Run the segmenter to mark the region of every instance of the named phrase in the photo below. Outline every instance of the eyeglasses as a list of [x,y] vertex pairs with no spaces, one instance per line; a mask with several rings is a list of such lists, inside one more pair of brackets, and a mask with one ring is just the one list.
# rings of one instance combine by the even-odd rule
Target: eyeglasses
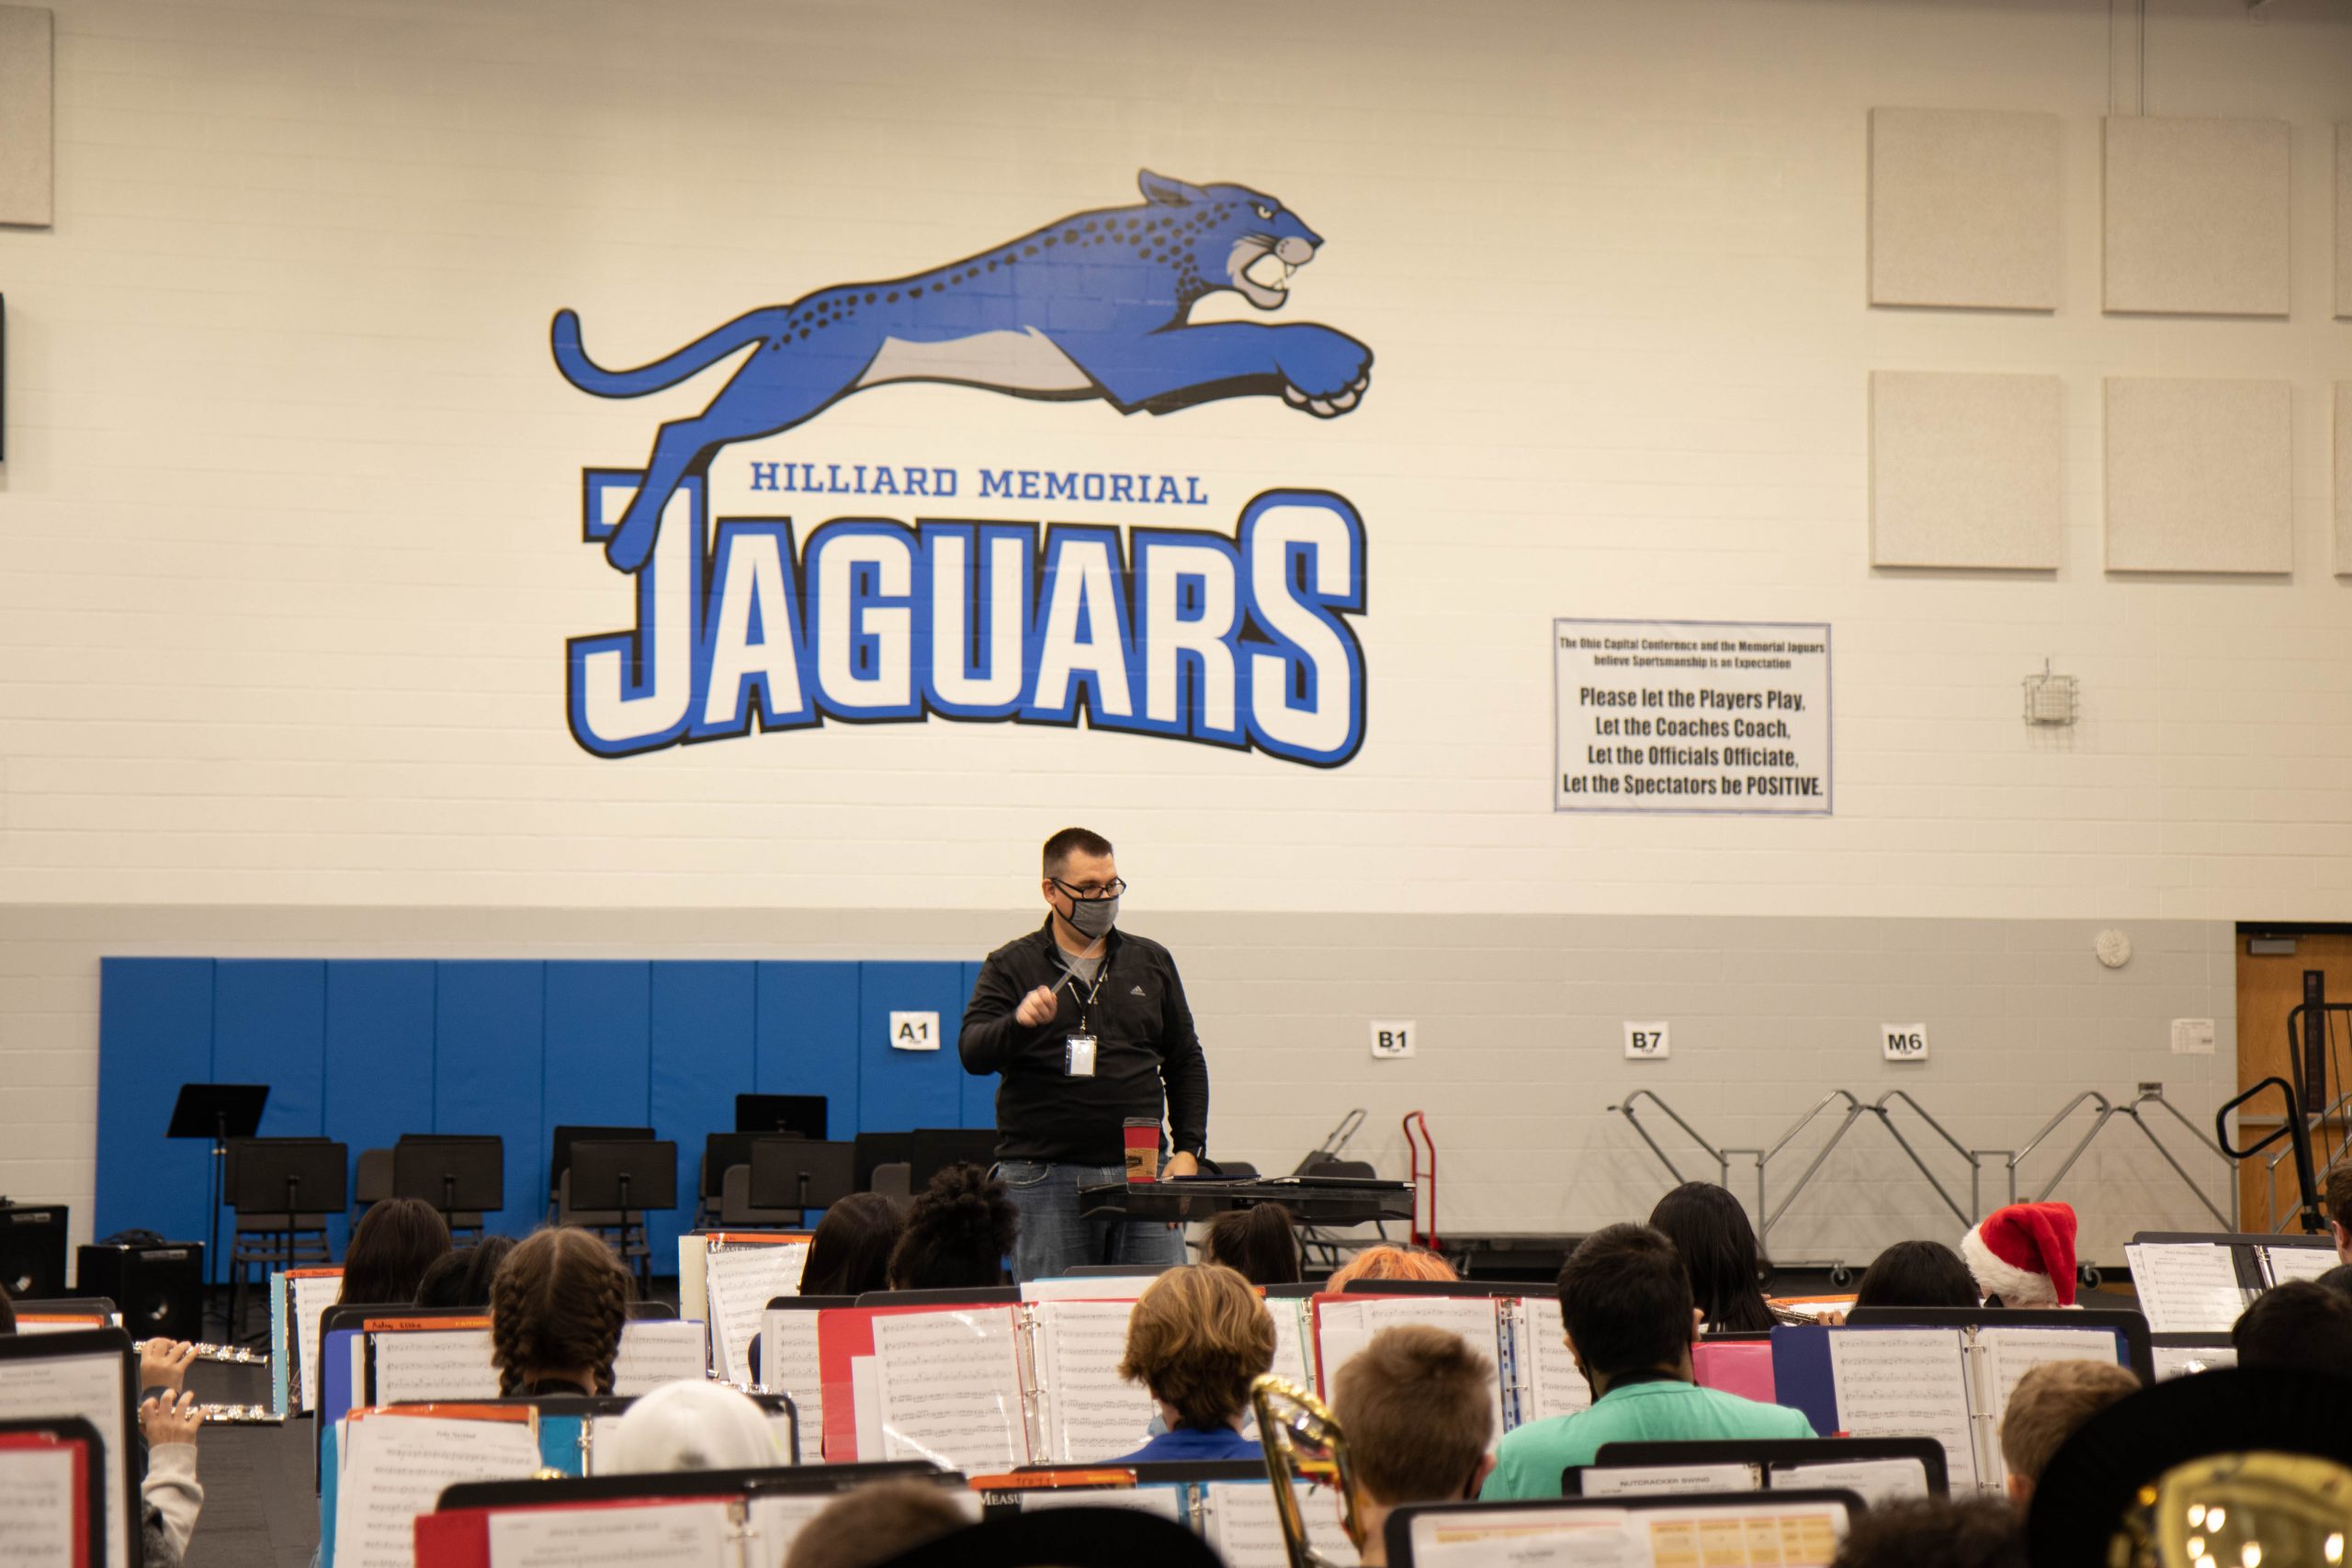
[[1074,886],[1057,878],[1047,878],[1058,888],[1075,899],[1085,901],[1102,901],[1120,897],[1129,886],[1122,879],[1115,878],[1106,886],[1101,887]]

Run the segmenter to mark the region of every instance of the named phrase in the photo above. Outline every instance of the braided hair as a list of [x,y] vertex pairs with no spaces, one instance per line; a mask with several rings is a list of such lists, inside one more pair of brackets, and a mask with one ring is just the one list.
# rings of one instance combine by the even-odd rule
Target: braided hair
[[587,1230],[568,1226],[543,1228],[514,1247],[499,1269],[490,1292],[492,1351],[503,1394],[516,1394],[539,1373],[591,1370],[599,1393],[613,1393],[613,1367],[633,1289],[633,1279],[605,1241]]

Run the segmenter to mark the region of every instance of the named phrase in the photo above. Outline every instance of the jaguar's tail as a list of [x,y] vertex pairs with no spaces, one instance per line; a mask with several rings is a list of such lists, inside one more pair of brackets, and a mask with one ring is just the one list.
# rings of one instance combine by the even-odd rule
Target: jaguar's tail
[[658,361],[629,370],[609,370],[590,360],[582,344],[580,322],[575,310],[564,308],[553,317],[550,345],[559,369],[575,387],[599,396],[619,398],[641,396],[674,386],[735,352],[765,337],[760,311],[748,312]]

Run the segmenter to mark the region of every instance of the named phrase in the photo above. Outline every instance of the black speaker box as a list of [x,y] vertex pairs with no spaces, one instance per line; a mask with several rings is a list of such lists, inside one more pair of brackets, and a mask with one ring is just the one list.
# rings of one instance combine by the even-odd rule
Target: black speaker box
[[65,1265],[67,1209],[65,1205],[32,1205],[0,1201],[0,1284],[12,1300],[62,1298],[66,1291]]
[[147,1246],[85,1245],[77,1249],[77,1293],[85,1296],[105,1296],[117,1303],[125,1329],[134,1341],[154,1337],[193,1341],[202,1340],[203,1243],[171,1243]]

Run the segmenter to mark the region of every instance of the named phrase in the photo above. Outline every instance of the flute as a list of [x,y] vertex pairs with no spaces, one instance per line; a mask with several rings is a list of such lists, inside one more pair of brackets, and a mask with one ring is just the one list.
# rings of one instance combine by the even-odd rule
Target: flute
[[[267,1365],[271,1359],[267,1351],[255,1351],[246,1347],[227,1347],[199,1342],[193,1345],[197,1359],[213,1363],[244,1365]],[[163,1347],[172,1345],[175,1341],[160,1338],[134,1341],[132,1348],[143,1353],[149,1345]]]

